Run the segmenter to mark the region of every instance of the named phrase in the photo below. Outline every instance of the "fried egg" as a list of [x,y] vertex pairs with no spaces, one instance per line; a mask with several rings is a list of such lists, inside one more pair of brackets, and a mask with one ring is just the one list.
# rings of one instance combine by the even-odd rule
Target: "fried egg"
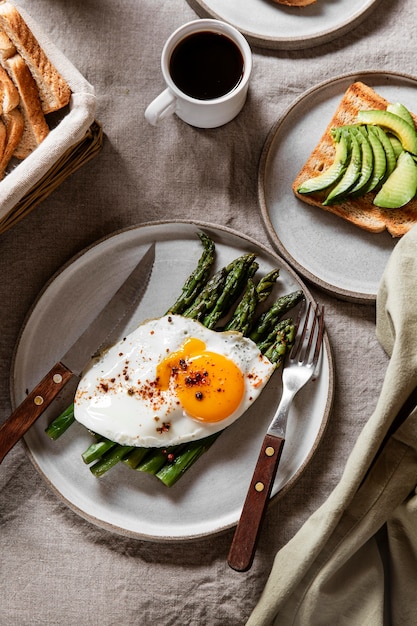
[[241,416],[255,402],[276,367],[259,350],[253,341],[236,332],[219,332],[207,329],[197,321],[177,315],[167,315],[160,318],[147,321],[118,343],[106,351],[87,368],[78,386],[74,403],[76,420],[92,431],[120,444],[144,447],[164,447],[202,438],[226,428]]

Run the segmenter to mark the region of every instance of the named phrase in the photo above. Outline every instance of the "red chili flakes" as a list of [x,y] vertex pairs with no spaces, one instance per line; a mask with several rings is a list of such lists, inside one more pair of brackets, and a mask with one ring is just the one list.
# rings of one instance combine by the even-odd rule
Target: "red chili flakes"
[[203,372],[193,372],[188,376],[185,379],[185,384],[190,387],[200,385],[205,385],[207,382],[208,374],[207,370]]
[[156,431],[160,434],[164,433],[169,431],[171,427],[171,423],[169,422],[163,422],[161,427],[156,428]]

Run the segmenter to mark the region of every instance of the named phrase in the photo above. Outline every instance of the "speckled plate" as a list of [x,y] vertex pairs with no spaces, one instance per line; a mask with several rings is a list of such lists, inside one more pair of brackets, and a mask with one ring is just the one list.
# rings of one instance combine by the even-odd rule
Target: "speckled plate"
[[[119,465],[99,479],[94,478],[80,456],[92,440],[83,427],[76,423],[56,442],[51,442],[43,432],[48,422],[72,401],[74,390],[69,390],[38,420],[24,438],[31,461],[49,485],[71,509],[94,524],[117,533],[146,540],[161,541],[187,540],[214,534],[231,527],[237,523],[264,433],[281,396],[281,375],[276,371],[258,400],[243,417],[221,434],[213,446],[175,486],[167,488],[155,478]],[[186,278],[194,268],[203,249],[196,233],[202,228],[216,243],[218,267],[248,251],[256,251],[261,274],[279,266],[280,277],[276,287],[276,295],[303,288],[308,299],[310,295],[293,270],[280,258],[255,242],[230,230],[199,223],[179,222],[145,224],[118,232],[84,251],[58,272],[46,286],[30,311],[16,346],[11,383],[12,400],[15,407],[23,400],[27,389],[32,388],[94,316],[94,312],[122,282],[151,242],[156,241],[156,258],[148,289],[134,316],[133,324],[163,314],[176,299]],[[324,431],[333,398],[333,365],[329,343],[326,335],[322,372],[319,379],[297,394],[290,417],[287,440],[273,492],[276,497],[286,492],[301,474],[316,448]]]
[[236,27],[248,40],[251,44],[268,49],[303,49],[322,44],[342,36],[363,20],[370,12],[374,10],[379,0],[319,0],[314,4],[304,7],[291,7],[277,4],[270,0],[191,0],[187,0],[191,7],[202,17],[211,17],[222,20]]
[[344,75],[322,83],[303,94],[274,125],[266,140],[260,160],[258,186],[259,201],[263,218],[271,240],[277,249],[303,277],[341,298],[365,303],[375,301],[382,273],[396,242],[387,232],[376,234],[369,233],[322,209],[308,205],[295,197],[292,190],[292,183],[322,135],[346,90],[353,81],[360,80],[372,87],[389,101],[400,102],[414,111],[417,92],[417,79],[407,75],[371,71]]

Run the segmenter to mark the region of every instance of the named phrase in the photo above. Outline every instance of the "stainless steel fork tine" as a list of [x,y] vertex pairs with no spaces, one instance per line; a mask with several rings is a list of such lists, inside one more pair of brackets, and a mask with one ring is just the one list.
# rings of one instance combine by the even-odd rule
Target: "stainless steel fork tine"
[[322,306],[320,311],[318,308],[318,312],[315,317],[315,321],[317,318],[317,314],[319,317],[319,324],[314,355],[313,360],[313,365],[314,369],[316,368],[318,361],[322,344],[324,332],[324,306]]
[[306,300],[303,300],[298,312],[296,323],[296,330],[297,328],[294,344],[291,350],[289,355],[289,359],[293,359],[298,350],[299,346],[302,345],[302,339],[304,335],[305,324],[308,317],[309,311],[312,303],[309,303],[303,327],[301,327],[301,322],[306,306]]
[[[303,326],[299,333],[293,348],[290,354],[290,361],[294,361],[298,352],[299,356],[298,362],[308,364],[310,357],[311,350],[313,345],[313,341],[315,342],[314,349],[314,354],[312,360],[312,364],[315,368],[317,364],[320,352],[324,329],[324,306],[320,311],[320,307],[313,313],[313,317],[311,323],[311,328],[309,328],[312,306],[311,302],[310,302],[306,313]],[[304,344],[307,333],[309,329],[309,334],[306,347]],[[316,330],[317,322],[318,320],[318,326],[317,337],[315,332]]]
[[[310,301],[305,314],[303,326],[300,325],[300,319],[298,322],[298,331],[294,345],[289,356],[289,362],[298,360],[300,364],[305,357],[309,355],[314,334],[315,322],[315,317],[313,317],[313,324],[311,328],[307,345],[305,345],[305,340],[309,327],[312,305]],[[301,309],[299,313],[302,313]]]
[[[310,354],[314,336],[317,318],[313,312],[313,318],[310,331],[309,333],[308,342],[304,352],[304,356],[302,362],[308,363],[309,357],[310,359]],[[304,331],[303,342],[305,338],[310,320],[310,314],[312,306],[310,302],[309,305],[304,326]]]

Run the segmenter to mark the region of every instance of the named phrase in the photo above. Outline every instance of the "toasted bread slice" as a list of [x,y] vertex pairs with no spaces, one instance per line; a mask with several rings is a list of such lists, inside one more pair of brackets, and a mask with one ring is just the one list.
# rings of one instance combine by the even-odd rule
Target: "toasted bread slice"
[[20,98],[19,107],[24,119],[24,131],[20,141],[14,152],[14,156],[19,159],[25,159],[45,138],[49,132],[49,128],[44,116],[37,87],[28,67],[20,54],[15,54],[4,62],[7,72],[18,90]]
[[71,92],[69,86],[48,58],[37,40],[15,6],[6,0],[0,3],[0,30],[3,30],[11,42],[27,64],[38,88],[44,114],[59,110],[69,103]]
[[[389,102],[370,87],[359,81],[354,83],[348,88],[320,140],[293,182],[293,191],[298,198],[304,202],[335,214],[368,232],[377,233],[387,230],[393,237],[400,237],[410,230],[413,225],[417,223],[417,199],[413,200],[403,207],[398,209],[382,209],[373,205],[374,193],[368,193],[361,197],[345,199],[338,203],[325,206],[322,203],[326,195],[325,191],[311,194],[299,194],[297,190],[308,179],[318,175],[330,166],[333,161],[335,151],[334,144],[331,134],[331,129],[343,125],[357,123],[357,114],[359,110],[378,109],[386,109]],[[412,113],[415,123],[417,123],[417,116]]]
[[0,180],[4,177],[7,168],[22,137],[24,128],[24,121],[23,116],[17,108],[3,115],[6,128],[6,144],[0,160]]
[[0,85],[1,107],[1,112],[8,113],[19,105],[20,99],[19,93],[15,85],[3,67],[0,66]]
[[8,37],[5,32],[0,30],[0,61],[3,61],[7,59],[16,54],[17,50]]
[[0,118],[0,161],[1,159],[5,149],[7,136],[7,131],[5,123]]
[[307,6],[316,2],[318,0],[273,0],[273,2],[289,6],[295,6],[302,7]]

